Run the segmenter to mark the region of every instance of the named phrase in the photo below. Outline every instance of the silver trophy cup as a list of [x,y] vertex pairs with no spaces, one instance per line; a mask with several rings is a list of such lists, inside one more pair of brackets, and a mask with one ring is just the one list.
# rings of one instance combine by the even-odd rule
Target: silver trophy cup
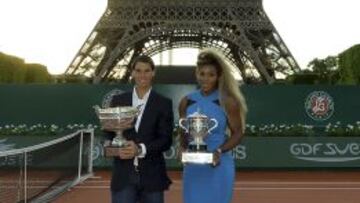
[[100,121],[101,125],[105,125],[108,122],[114,124],[118,124],[120,125],[115,125],[113,129],[110,130],[113,131],[117,134],[116,135],[113,139],[110,144],[105,144],[104,149],[105,147],[105,156],[115,156],[119,153],[117,153],[117,149],[121,147],[124,147],[126,143],[126,139],[123,136],[123,131],[127,129],[119,127],[124,120],[133,119],[138,115],[139,111],[139,109],[135,107],[130,106],[126,106],[107,108],[101,108],[98,106],[94,106],[95,110],[96,113]]
[[211,119],[206,116],[207,115],[202,114],[198,111],[185,118],[180,119],[179,122],[180,127],[184,129],[187,134],[191,136],[192,140],[189,144],[187,151],[182,153],[182,162],[187,163],[208,164],[213,163],[213,154],[207,151],[207,145],[204,141],[204,138],[214,129],[218,126],[217,120],[213,118]]

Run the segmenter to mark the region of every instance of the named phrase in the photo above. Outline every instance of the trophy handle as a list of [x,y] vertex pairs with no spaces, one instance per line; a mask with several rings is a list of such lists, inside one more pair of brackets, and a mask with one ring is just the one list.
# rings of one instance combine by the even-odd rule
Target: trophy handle
[[214,124],[208,131],[208,133],[212,133],[210,132],[218,126],[218,121],[214,118],[213,118],[208,121],[210,122],[214,122]]
[[186,118],[182,118],[180,119],[179,120],[179,126],[183,129],[184,129],[187,134],[188,132],[188,128],[184,125],[184,121],[186,124],[187,119]]
[[100,108],[98,105],[96,105],[92,107],[94,108],[97,115],[99,114]]

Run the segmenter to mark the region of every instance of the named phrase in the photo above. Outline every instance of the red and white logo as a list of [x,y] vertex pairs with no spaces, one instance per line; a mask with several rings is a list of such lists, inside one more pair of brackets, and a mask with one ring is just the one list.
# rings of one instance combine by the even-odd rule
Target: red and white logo
[[311,93],[310,93],[306,99],[305,104],[305,109],[308,116],[315,120],[320,121],[326,120],[330,118],[334,112],[334,102],[331,96],[327,93],[323,91],[315,91]]

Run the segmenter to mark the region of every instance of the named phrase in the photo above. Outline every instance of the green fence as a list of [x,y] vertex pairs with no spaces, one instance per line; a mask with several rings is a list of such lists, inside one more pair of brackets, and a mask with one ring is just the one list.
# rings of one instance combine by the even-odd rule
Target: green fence
[[[237,168],[244,169],[279,169],[284,168],[288,169],[305,168],[356,168],[360,166],[360,137],[352,138],[339,137],[335,138],[317,137],[264,137],[248,137],[244,139],[243,143],[233,150],[233,156],[236,162]],[[12,136],[7,138],[0,137],[3,146],[10,148],[19,148],[39,143],[55,137],[39,136]],[[93,158],[95,167],[106,168],[111,167],[111,159],[104,158],[101,137],[97,136],[94,143]],[[175,143],[171,149],[164,154],[169,168],[176,169],[181,168],[181,164],[177,159],[177,146]],[[0,166],[8,166],[12,164],[17,164],[16,156],[0,159]]]
[[[274,86],[245,86],[241,88],[246,98],[249,110],[247,122],[253,125],[279,124],[294,124],[298,123],[323,127],[329,123],[353,124],[360,120],[360,87],[356,86]],[[71,124],[88,124],[99,125],[92,107],[104,103],[112,90],[123,91],[132,89],[130,85],[74,85],[64,84],[62,85],[0,85],[0,127],[25,124],[29,126],[39,124],[65,126]],[[358,137],[347,138],[343,137],[330,138],[324,137],[320,133],[311,137],[246,137],[243,143],[235,149],[233,153],[238,168],[290,168],[309,167],[351,168],[359,166],[360,141]],[[193,85],[156,85],[155,90],[173,99],[175,118],[178,118],[176,110],[181,97],[197,88]],[[23,145],[31,144],[35,139],[29,138],[29,140],[17,136],[9,137],[1,136],[0,141],[0,149],[17,148]],[[96,139],[94,163],[99,167],[108,167],[111,162],[102,157],[101,138],[100,134]],[[165,154],[169,167],[176,168],[180,167],[176,157],[176,145]],[[51,139],[44,136],[40,139]]]
[[[346,123],[352,123],[359,120],[360,106],[360,87],[356,86],[281,86],[274,85],[272,86],[243,86],[242,90],[246,98],[249,109],[248,122],[255,125],[272,123],[277,124],[283,123],[288,124],[299,123],[315,125],[322,125],[339,121]],[[124,90],[128,90],[132,87],[124,85],[120,86],[114,85],[73,85],[66,84],[62,85],[0,85],[0,126],[8,124],[34,124],[39,123],[63,125],[74,123],[98,123],[93,112],[92,105],[101,104],[107,93],[115,89]],[[326,93],[331,97],[331,101],[334,105],[333,113],[328,119],[322,120],[315,120],[309,116],[309,112],[305,108],[306,100],[312,94],[320,91]],[[177,119],[177,113],[176,111],[180,98],[197,87],[193,85],[159,85],[154,88],[161,93],[173,99],[175,113]]]

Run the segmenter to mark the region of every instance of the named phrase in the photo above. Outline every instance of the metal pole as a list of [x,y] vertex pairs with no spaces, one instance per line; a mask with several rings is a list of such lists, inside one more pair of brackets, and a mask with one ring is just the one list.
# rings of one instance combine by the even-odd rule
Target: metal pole
[[93,153],[94,137],[94,129],[91,129],[89,132],[91,137],[90,138],[89,154],[89,160],[88,171],[89,173],[93,173]]
[[27,203],[27,153],[25,150],[24,155],[24,202]]
[[80,142],[79,151],[79,157],[78,172],[78,181],[80,181],[81,175],[82,158],[83,142],[83,130],[81,130]]

